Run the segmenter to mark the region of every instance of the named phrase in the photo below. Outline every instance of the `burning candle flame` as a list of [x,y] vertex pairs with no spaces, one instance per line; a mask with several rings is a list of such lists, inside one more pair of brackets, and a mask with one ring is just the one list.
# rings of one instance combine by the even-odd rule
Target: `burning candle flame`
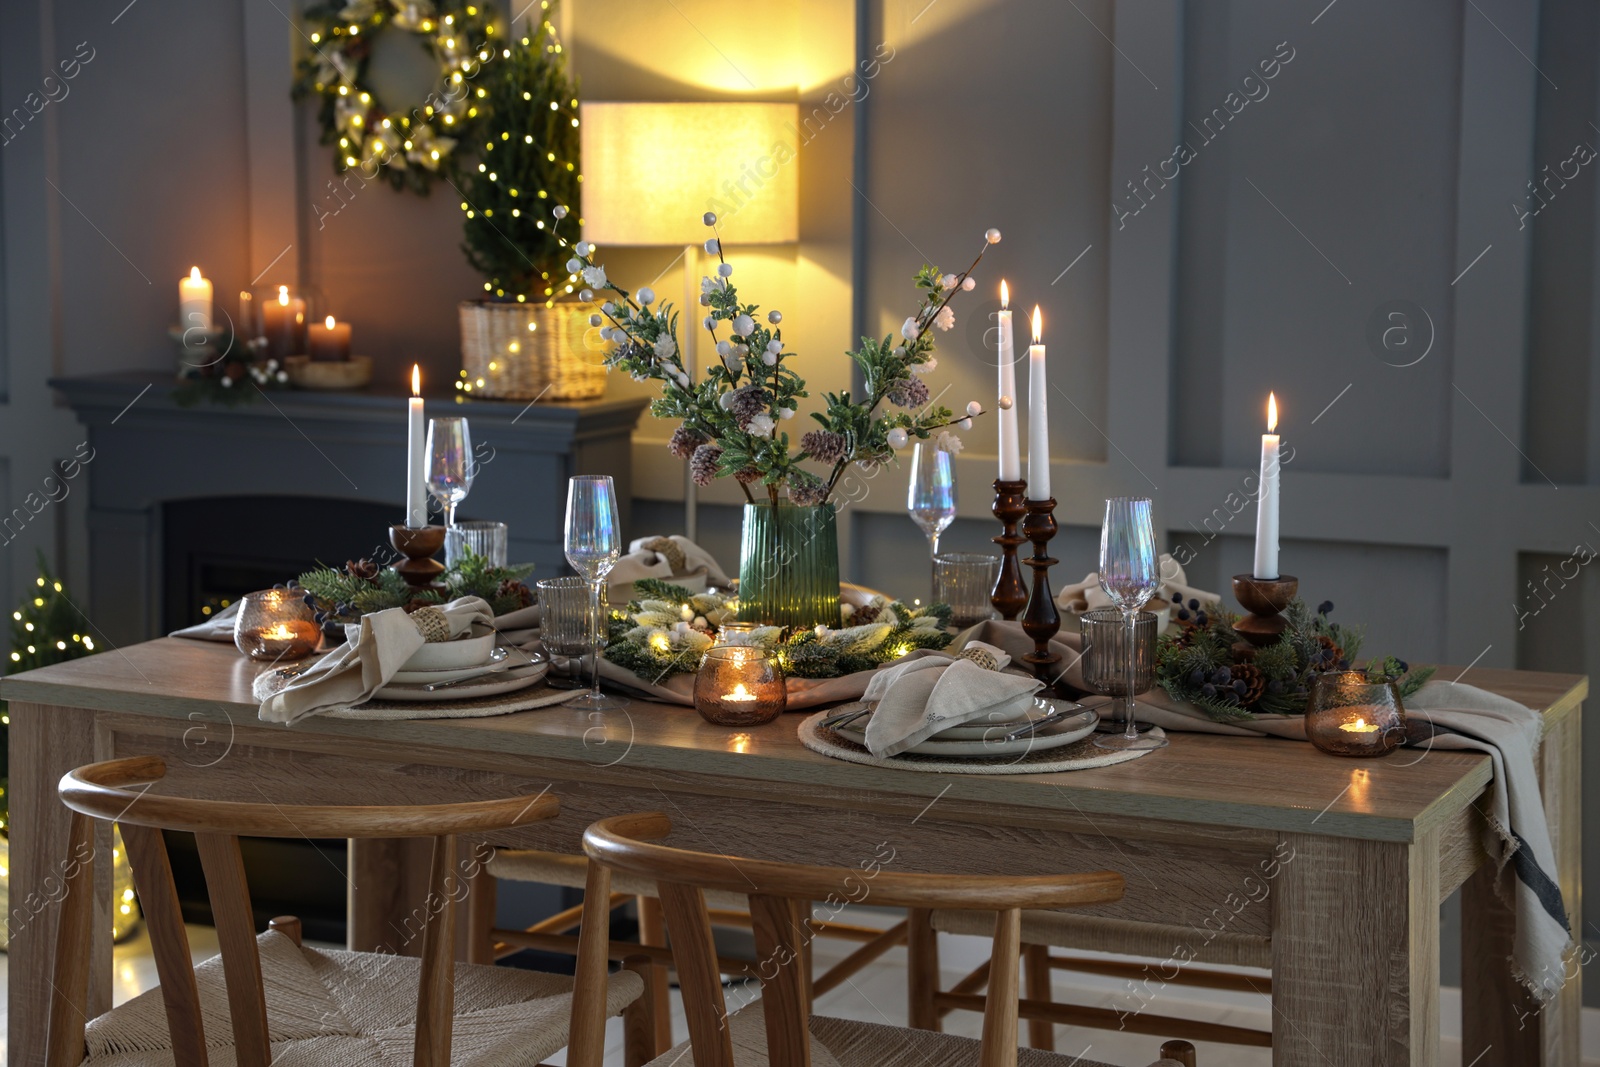
[[729,701],[742,702],[752,701],[756,699],[755,695],[751,693],[746,689],[745,685],[741,682],[736,684],[735,688],[724,698]]
[[198,266],[192,266],[189,277],[191,281],[198,282],[203,280]]
[[328,315],[325,320],[325,327],[329,330],[333,329],[336,321],[334,316]]
[[414,363],[412,377],[412,386],[413,396],[420,396],[420,366]]
[[1042,318],[1040,308],[1036,305],[1032,318],[1033,342],[1035,345],[1041,343],[1042,331]]
[[288,289],[287,285],[280,285],[278,291],[278,301],[281,306],[287,306],[289,302]]
[[1371,733],[1378,730],[1377,724],[1368,724],[1363,717],[1358,717],[1355,721],[1342,724],[1339,728],[1345,732],[1358,733]]
[[1278,414],[1274,393],[1269,392],[1268,413],[1268,433],[1275,433],[1278,420]]
[[1009,296],[1008,287],[1006,281],[1002,280],[1000,284],[1000,291],[1001,295],[1002,309],[1008,308],[1009,304]]

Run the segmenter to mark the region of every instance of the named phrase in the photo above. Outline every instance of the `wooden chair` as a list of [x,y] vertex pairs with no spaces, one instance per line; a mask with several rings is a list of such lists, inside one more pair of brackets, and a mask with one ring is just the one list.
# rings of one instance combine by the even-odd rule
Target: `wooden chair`
[[[1017,1012],[1027,1022],[1030,1047],[1053,1050],[1053,1027],[1057,1024],[1158,1035],[1252,1047],[1271,1047],[1271,1032],[1137,1010],[1123,1010],[1058,1003],[1052,997],[1052,973],[1061,970],[1125,979],[1130,989],[1129,1006],[1140,1009],[1150,988],[1182,986],[1271,994],[1271,979],[1215,969],[1220,966],[1270,967],[1270,941],[1263,937],[1225,931],[1200,934],[1190,928],[1103,918],[1064,911],[1023,911],[1021,929],[1024,987]],[[975,911],[917,910],[909,915],[908,968],[911,974],[909,1015],[912,1026],[937,1031],[952,1010],[983,1011],[987,965],[980,966],[948,990],[939,988],[938,932],[988,937],[992,917]],[[1053,948],[1151,958],[1152,964],[1052,952]],[[1180,947],[1191,960],[1178,967],[1170,962]]]
[[[1057,876],[969,876],[889,872],[873,861],[852,869],[819,867],[682,850],[658,843],[672,831],[667,815],[652,813],[607,818],[586,830],[583,847],[592,862],[585,896],[594,904],[580,935],[578,990],[568,1062],[575,1067],[599,1067],[604,1020],[585,991],[604,979],[607,950],[604,924],[614,871],[655,881],[669,930],[690,1034],[689,1043],[660,1057],[651,1067],[809,1067],[815,1061],[849,1067],[1100,1067],[1087,1061],[1017,1048],[1017,992],[1022,908],[1064,907],[1114,901],[1123,895],[1123,877],[1110,872]],[[842,895],[870,903],[919,909],[958,908],[996,911],[994,962],[981,1042],[890,1026],[813,1016],[803,971],[810,916],[798,905]],[[763,989],[759,1005],[728,1012],[706,904],[707,891],[747,893],[758,953],[757,970]]]
[[[573,933],[583,919],[583,905],[566,910],[520,930],[494,926],[494,878],[579,889],[586,887],[589,863],[584,857],[526,849],[497,849],[485,868],[489,876],[483,889],[475,890],[468,908],[473,961],[485,963],[528,949],[577,956],[579,937]],[[635,902],[639,921],[639,942],[613,941],[607,953],[614,962],[642,956],[652,961],[645,977],[656,1031],[643,1042],[653,1058],[672,1046],[668,970],[671,959],[654,881],[618,870],[611,879],[611,905],[614,910]],[[819,976],[806,972],[815,996],[836,988],[891,949],[905,943],[909,926],[906,920],[884,929],[842,922],[815,920],[809,926],[813,936],[856,943],[861,946]],[[746,894],[709,890],[705,896],[712,927],[751,931],[752,921]],[[753,964],[723,957],[720,962],[724,974],[754,976]]]
[[[58,791],[73,814],[47,1036],[47,1067],[75,1067],[103,1062],[208,1067],[208,1054],[239,1067],[265,1067],[275,1059],[309,1067],[392,1064],[409,1050],[416,1067],[533,1065],[566,1044],[574,983],[565,977],[454,963],[457,899],[464,887],[457,869],[457,835],[480,835],[553,818],[559,803],[546,794],[463,803],[384,807],[323,806],[209,801],[156,791],[167,767],[159,757],[136,757],[91,764],[63,776]],[[418,915],[422,958],[303,948],[297,919],[277,919],[257,938],[238,840],[240,835],[289,838],[434,837],[426,914]],[[91,1021],[87,1017],[94,888],[94,819],[114,820],[120,826],[149,930],[161,986]],[[194,832],[216,921],[222,956],[193,967],[161,829]],[[626,972],[590,976],[583,1018],[601,1020],[642,1002],[643,978]]]

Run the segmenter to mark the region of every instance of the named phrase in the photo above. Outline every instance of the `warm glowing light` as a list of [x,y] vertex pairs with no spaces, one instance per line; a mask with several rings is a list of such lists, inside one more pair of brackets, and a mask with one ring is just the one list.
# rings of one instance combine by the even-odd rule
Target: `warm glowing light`
[[1033,343],[1037,344],[1041,343],[1042,335],[1042,316],[1039,306],[1036,305],[1032,318]]
[[1009,308],[1009,291],[1006,281],[1002,279],[1000,286],[1002,309]]
[[336,321],[334,316],[328,315],[325,320],[325,325],[326,329],[331,330],[335,327]]
[[413,396],[420,396],[420,366],[414,364],[412,376],[412,386]]
[[1370,724],[1362,717],[1358,717],[1354,722],[1348,722],[1340,725],[1340,730],[1355,733],[1371,733],[1375,732],[1379,729],[1378,725],[1374,723]]
[[265,631],[260,635],[263,639],[276,641],[293,640],[300,635],[285,622],[280,622],[271,628]]
[[1277,407],[1274,393],[1269,392],[1268,410],[1268,432],[1272,433],[1276,432],[1278,417]]
[[741,754],[749,753],[752,742],[752,736],[748,733],[739,732],[728,736],[727,746],[730,751]]
[[198,282],[203,280],[198,266],[192,266],[189,277],[191,281]]
[[732,702],[748,702],[756,700],[756,696],[748,691],[742,682],[736,684],[735,688],[723,698],[724,700]]
[[650,637],[650,643],[657,651],[664,652],[668,652],[671,648],[670,641],[665,633],[656,633]]
[[289,302],[288,285],[280,285],[278,291],[278,301],[281,306],[288,306]]

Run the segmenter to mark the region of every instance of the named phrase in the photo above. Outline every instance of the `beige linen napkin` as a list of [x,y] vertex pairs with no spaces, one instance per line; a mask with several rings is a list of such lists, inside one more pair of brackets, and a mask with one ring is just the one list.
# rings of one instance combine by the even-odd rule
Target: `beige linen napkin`
[[[1184,570],[1170,554],[1161,554],[1160,561],[1161,586],[1156,596],[1170,602],[1175,593],[1180,594],[1185,604],[1191,599],[1198,600],[1202,607],[1211,607],[1220,603],[1221,598],[1219,594],[1198,589],[1188,585]],[[1055,597],[1059,607],[1079,616],[1086,611],[1114,606],[1101,587],[1098,572],[1090,572],[1082,581],[1062,588]]]
[[994,669],[971,658],[935,654],[880,670],[870,681],[862,699],[877,704],[864,732],[867,748],[882,759],[903,752],[944,730],[986,717],[996,722],[1010,721],[1025,713],[1044,684],[1029,676],[1001,672],[1011,657],[998,647],[974,641],[962,651],[987,651]]
[[633,583],[641,579],[658,579],[682,586],[695,593],[704,592],[710,584],[726,589],[732,583],[717,562],[708,552],[685,536],[639,538],[630,543],[628,553],[622,556],[607,576],[609,601],[614,605],[622,605],[635,598]]
[[258,714],[262,721],[290,724],[326,708],[356,705],[370,698],[375,691],[388,682],[426,642],[423,626],[454,638],[467,634],[475,624],[492,625],[493,617],[489,605],[479,597],[464,597],[436,608],[426,608],[410,616],[400,607],[365,615],[359,623],[346,626],[347,643],[324,658],[289,687],[263,701]]

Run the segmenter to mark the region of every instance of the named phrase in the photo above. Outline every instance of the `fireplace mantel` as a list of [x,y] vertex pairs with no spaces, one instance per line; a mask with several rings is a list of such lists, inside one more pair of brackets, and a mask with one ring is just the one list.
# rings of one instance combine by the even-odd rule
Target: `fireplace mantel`
[[[152,371],[52,380],[88,431],[94,459],[84,467],[89,486],[89,617],[116,645],[146,639],[159,633],[164,503],[243,496],[351,500],[393,505],[394,521],[403,519],[406,426],[404,393],[400,389],[339,393],[272,391],[231,407],[206,403],[184,408],[173,401],[171,372]],[[632,491],[630,438],[646,402],[642,399],[523,403],[475,400],[458,403],[452,398],[429,397],[429,414],[467,416],[482,468],[462,509],[463,517],[493,518],[509,523],[511,559],[536,564],[540,576],[564,573],[562,533],[566,479],[575,474],[611,474],[615,480],[625,530]],[[285,521],[316,522],[314,508],[285,514]],[[248,531],[217,528],[218,541],[228,541]],[[371,541],[381,542],[387,531],[374,528]]]

